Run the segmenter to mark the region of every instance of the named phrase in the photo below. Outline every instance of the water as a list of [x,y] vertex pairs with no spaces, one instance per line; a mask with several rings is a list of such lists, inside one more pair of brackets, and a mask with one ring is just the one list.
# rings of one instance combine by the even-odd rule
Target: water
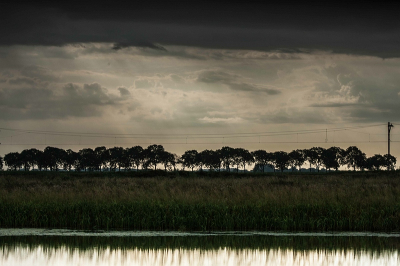
[[25,265],[135,265],[276,265],[345,265],[386,265],[400,265],[400,234],[370,233],[286,233],[264,232],[224,232],[202,233],[168,232],[102,232],[63,230],[22,229],[0,229],[0,266]]

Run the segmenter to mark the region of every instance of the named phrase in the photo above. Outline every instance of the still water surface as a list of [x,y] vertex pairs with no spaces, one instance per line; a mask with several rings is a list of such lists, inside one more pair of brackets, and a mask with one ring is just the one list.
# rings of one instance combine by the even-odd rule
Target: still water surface
[[248,232],[244,233],[236,232],[201,233],[157,232],[87,232],[66,230],[16,229],[0,229],[0,265],[4,266],[19,265],[133,265],[278,265],[367,265],[400,265],[399,251],[400,247],[400,234],[341,233],[329,234]]

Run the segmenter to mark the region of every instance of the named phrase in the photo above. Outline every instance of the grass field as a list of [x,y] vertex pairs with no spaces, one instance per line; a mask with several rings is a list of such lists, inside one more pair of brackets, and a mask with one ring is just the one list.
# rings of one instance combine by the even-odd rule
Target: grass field
[[66,228],[90,230],[104,229],[131,230],[176,230],[191,231],[248,230],[275,231],[279,230],[292,231],[400,231],[400,172],[345,172],[321,174],[269,174],[265,175],[217,173],[164,173],[160,171],[144,173],[96,173],[4,172],[0,173],[0,227],[29,227]]

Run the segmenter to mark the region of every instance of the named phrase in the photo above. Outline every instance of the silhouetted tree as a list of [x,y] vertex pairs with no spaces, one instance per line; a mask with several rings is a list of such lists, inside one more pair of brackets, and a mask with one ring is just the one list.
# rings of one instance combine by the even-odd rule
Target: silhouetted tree
[[396,157],[393,156],[389,154],[385,154],[384,157],[385,162],[388,170],[393,170],[395,169],[396,161],[397,163]]
[[102,147],[96,147],[94,150],[95,157],[95,161],[96,169],[100,171],[101,171],[103,166],[106,167],[107,167],[107,161],[108,161],[107,157],[108,153],[107,152],[107,148],[104,146],[100,146]]
[[20,158],[20,153],[16,152],[12,152],[7,154],[4,156],[4,161],[8,168],[15,171],[18,169],[16,168],[21,168],[21,167],[23,163],[21,159]]
[[37,164],[38,150],[33,148],[34,149],[29,149],[23,150],[20,154],[20,159],[25,171],[29,171],[32,166],[34,169],[35,164]]
[[197,166],[198,152],[195,150],[187,150],[189,151],[185,151],[185,152],[181,157],[182,164],[183,166],[191,169],[193,173],[194,168]]
[[142,163],[142,169],[147,170],[150,165],[149,155],[149,151],[147,148],[143,150],[142,155],[143,160]]
[[254,161],[255,161],[253,156],[249,151],[245,149],[242,149],[239,151],[240,155],[240,161],[241,159],[240,165],[243,166],[243,171],[245,171],[245,169],[246,165],[250,165],[254,163]]
[[221,164],[221,160],[220,155],[218,151],[209,150],[205,150],[201,152],[201,155],[202,161],[205,167],[209,168],[210,170],[211,171],[215,169],[220,169]]
[[246,150],[242,148],[235,148],[232,154],[233,154],[232,159],[233,164],[236,165],[237,174],[239,171],[239,166],[243,165],[243,157],[245,156]]
[[196,166],[200,169],[198,170],[202,171],[204,163],[204,151],[197,153],[196,158]]
[[276,162],[275,153],[273,152],[267,152],[267,160],[268,164],[267,165],[272,168],[275,173],[276,171]]
[[167,167],[168,168],[172,167],[172,163],[173,164],[175,159],[173,154],[164,150],[165,151],[160,152],[160,163],[162,163],[164,167],[164,170],[167,171]]
[[43,152],[35,148],[32,148],[29,150],[31,155],[31,159],[30,163],[32,167],[32,171],[33,170],[35,169],[35,165],[37,165],[39,169],[39,158]]
[[288,168],[289,166],[292,172],[296,169],[296,167],[295,160],[293,156],[291,156],[293,151],[287,154],[289,155]]
[[290,157],[289,157],[288,153],[287,153],[283,151],[278,151],[273,153],[275,154],[274,155],[275,163],[278,168],[282,172],[289,164]]
[[293,151],[289,153],[290,161],[290,163],[292,167],[292,172],[296,166],[299,168],[299,172],[301,170],[301,166],[303,165],[306,160],[306,156],[304,150],[296,149],[298,150],[293,150]]
[[322,153],[322,162],[325,166],[325,168],[330,170],[332,168],[336,169],[337,172],[340,165],[344,164],[345,158],[345,151],[342,149],[338,147],[331,147],[325,150],[325,148]]
[[43,154],[43,158],[45,163],[45,168],[49,167],[51,171],[55,170],[56,172],[62,166],[63,162],[63,158],[65,158],[64,154],[65,152],[64,150],[59,148],[53,147],[46,147]]
[[0,170],[4,169],[3,168],[3,159],[0,155]]
[[320,171],[320,167],[323,163],[323,154],[325,150],[325,149],[321,147],[314,147],[310,149],[314,151],[314,153],[312,154],[316,155],[315,162],[316,167],[318,172]]
[[264,150],[255,150],[257,151],[253,151],[252,154],[257,165],[262,166],[262,170],[263,174],[265,171],[265,167],[269,162],[268,153]]
[[365,166],[368,170],[375,171],[381,170],[382,167],[387,167],[387,163],[386,162],[385,157],[379,154],[375,154],[375,155],[366,159],[366,163]]
[[120,169],[123,163],[123,158],[122,158],[124,154],[124,149],[121,147],[115,147],[108,149],[109,155],[108,154],[110,169],[114,169],[115,172],[116,170],[117,166],[118,167],[120,171]]
[[176,170],[176,168],[178,164],[182,164],[182,162],[181,157],[176,154],[173,154],[173,157],[170,163],[171,165],[174,169],[175,172]]
[[154,166],[154,170],[156,170],[157,164],[161,163],[162,156],[164,152],[164,148],[162,145],[158,145],[154,144],[147,147],[146,151],[148,162],[149,165],[153,165]]
[[366,162],[366,155],[359,149],[355,146],[351,146],[347,148],[345,154],[345,164],[347,164],[348,168],[354,167],[353,168],[354,171],[358,168],[362,169],[365,166]]
[[143,165],[144,161],[145,161],[144,152],[143,148],[140,146],[135,146],[131,148],[130,148],[128,152],[128,156],[129,156],[132,163],[132,165],[136,166],[136,170],[138,171],[139,170],[139,166]]
[[105,152],[104,150],[103,156],[105,157],[103,157],[105,161],[104,162],[105,167],[109,169],[109,171],[110,171],[114,170],[114,166],[115,160],[113,158],[111,153],[112,153],[111,149],[113,148],[108,148]]
[[80,169],[80,160],[79,153],[75,152],[70,149],[66,150],[63,167],[66,170],[71,171],[73,166],[75,169],[75,171],[79,171]]
[[183,168],[188,167],[193,171],[197,166],[201,171],[204,165],[211,170],[219,169],[223,166],[229,171],[232,165],[236,166],[237,173],[242,166],[245,172],[247,166],[256,163],[255,168],[265,170],[265,165],[271,165],[275,171],[276,167],[282,171],[290,165],[293,170],[302,166],[307,159],[310,163],[310,171],[313,164],[319,170],[322,163],[329,171],[332,167],[337,170],[342,165],[346,165],[354,170],[367,168],[371,170],[379,170],[383,168],[394,169],[396,162],[396,158],[390,155],[375,155],[367,159],[365,154],[353,145],[344,150],[338,147],[331,147],[327,149],[319,147],[314,147],[308,150],[294,150],[288,154],[281,151],[270,153],[263,150],[256,150],[251,153],[247,150],[242,148],[231,148],[226,146],[218,150],[205,150],[199,153],[195,150],[186,151],[181,157],[164,150],[164,146],[153,144],[144,149],[139,146],[128,148],[116,147],[107,149],[103,146],[94,149],[88,148],[81,150],[77,153],[71,150],[65,150],[53,147],[47,147],[42,151],[35,149],[24,150],[20,153],[8,153],[0,162],[0,170],[3,163],[11,170],[17,170],[23,166],[26,171],[37,165],[40,170],[50,168],[51,171],[56,170],[60,167],[70,171],[74,167],[78,172],[80,169],[101,171],[103,166],[115,171],[117,167],[128,170],[135,165],[137,171],[141,165],[144,170],[153,165],[156,171],[158,164],[163,164],[165,170],[177,169],[177,164],[182,164]]
[[122,150],[122,155],[119,161],[119,162],[121,165],[125,170],[126,171],[130,170],[130,169],[133,164],[133,163],[129,155],[130,151],[129,148],[126,148]]
[[23,150],[20,154],[20,159],[25,171],[29,171],[30,168],[33,163],[34,159],[34,155],[31,151],[26,149],[27,150]]
[[35,157],[36,164],[38,167],[39,171],[43,171],[41,170],[46,167],[46,164],[44,156],[44,151],[38,150],[37,149],[36,155],[36,159]]
[[312,165],[315,164],[318,157],[318,153],[315,150],[311,149],[306,149],[307,150],[304,150],[306,159],[309,163],[310,165],[309,169],[311,173]]
[[233,163],[233,157],[235,150],[235,149],[230,147],[224,146],[219,150],[220,154],[220,156],[222,163],[223,167],[230,172],[230,165],[234,164]]
[[93,149],[89,148],[86,148],[79,151],[80,164],[80,168],[84,169],[85,172],[88,168],[89,171],[93,171],[96,167],[97,169],[97,160],[96,155]]

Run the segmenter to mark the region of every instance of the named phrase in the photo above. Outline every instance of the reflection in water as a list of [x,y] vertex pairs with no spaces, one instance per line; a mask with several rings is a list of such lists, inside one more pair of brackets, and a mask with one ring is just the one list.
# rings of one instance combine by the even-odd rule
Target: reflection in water
[[355,252],[351,250],[345,251],[326,251],[310,250],[302,252],[288,249],[284,250],[277,249],[263,250],[249,250],[251,249],[238,250],[223,248],[217,250],[181,249],[160,249],[144,250],[137,248],[130,250],[95,249],[93,250],[71,250],[65,247],[54,249],[46,249],[41,246],[32,249],[25,247],[3,248],[3,252],[0,260],[0,265],[6,266],[17,265],[25,265],[29,266],[38,265],[55,265],[59,266],[66,265],[150,265],[154,266],[159,265],[241,265],[342,265],[358,265],[362,266],[373,265],[398,265],[399,261],[398,252],[382,252],[378,254],[365,251]]
[[38,265],[150,265],[258,265],[353,265],[400,265],[399,248],[399,237],[365,237],[343,236],[338,237],[274,236],[209,235],[199,236],[161,236],[131,237],[55,236],[0,236],[0,266],[27,265],[31,266]]

